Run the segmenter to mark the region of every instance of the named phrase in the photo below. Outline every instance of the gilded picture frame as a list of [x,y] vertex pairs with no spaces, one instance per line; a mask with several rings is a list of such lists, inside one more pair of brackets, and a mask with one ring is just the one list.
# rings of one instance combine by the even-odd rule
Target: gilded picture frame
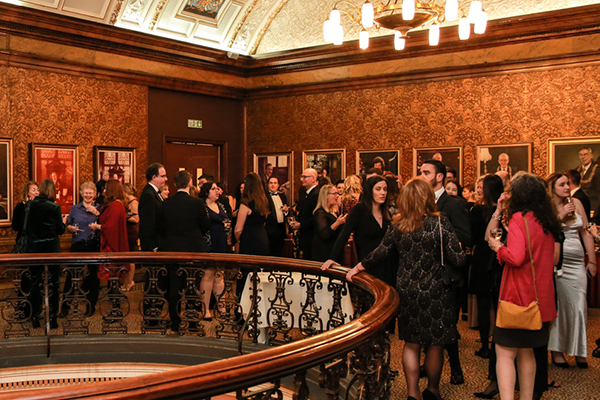
[[532,143],[516,143],[514,144],[481,144],[476,147],[477,171],[477,177],[490,173],[495,173],[503,170],[508,172],[510,178],[519,171],[532,172]]
[[441,162],[445,165],[447,169],[454,169],[457,173],[457,180],[462,186],[463,173],[462,175],[463,163],[463,149],[459,146],[448,146],[446,147],[423,147],[413,148],[413,176],[417,176],[420,175],[420,167],[424,161],[441,157]]
[[11,225],[12,219],[12,211],[14,207],[13,200],[13,164],[14,160],[13,149],[13,140],[10,138],[0,138],[0,227],[6,227]]
[[324,149],[322,150],[308,150],[303,152],[302,164],[303,170],[307,168],[315,168],[320,176],[326,175],[334,185],[336,181],[346,178],[346,149]]
[[293,176],[294,167],[293,163],[294,157],[294,151],[290,152],[268,153],[255,153],[253,156],[253,171],[258,174],[266,191],[267,189],[268,178],[272,176],[277,176],[279,183],[279,191],[285,194],[289,202],[293,199],[294,187],[294,181]]
[[[370,168],[374,167],[374,161],[383,161],[383,167],[382,171],[384,174],[389,173],[397,175],[401,169],[401,150],[396,149],[364,150],[356,150],[356,174],[359,175],[367,172]],[[377,160],[378,156],[381,160]]]

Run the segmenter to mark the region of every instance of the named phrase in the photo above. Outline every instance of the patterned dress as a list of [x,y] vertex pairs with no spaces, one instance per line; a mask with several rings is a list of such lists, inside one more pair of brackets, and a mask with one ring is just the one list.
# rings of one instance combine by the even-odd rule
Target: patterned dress
[[[380,245],[361,262],[367,270],[395,255],[399,263],[397,273],[396,286],[400,299],[398,315],[398,334],[400,339],[406,342],[427,345],[447,345],[456,342],[459,337],[456,327],[456,313],[452,287],[445,285],[442,280],[439,219],[435,216],[426,216],[422,227],[411,233],[403,234],[393,226],[389,228]],[[444,262],[456,266],[464,265],[466,259],[455,233],[448,219],[441,216],[444,252]]]

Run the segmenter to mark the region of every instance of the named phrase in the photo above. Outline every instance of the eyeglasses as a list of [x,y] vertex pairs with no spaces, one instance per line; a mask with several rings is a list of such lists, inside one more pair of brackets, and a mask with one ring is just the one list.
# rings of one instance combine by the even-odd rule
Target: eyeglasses
[[164,178],[168,177],[167,176],[166,174],[164,175],[157,175],[157,177]]
[[301,179],[314,178],[314,176],[310,175],[301,175]]
[[335,195],[339,196],[340,194],[337,192],[330,192],[327,194],[331,195]]

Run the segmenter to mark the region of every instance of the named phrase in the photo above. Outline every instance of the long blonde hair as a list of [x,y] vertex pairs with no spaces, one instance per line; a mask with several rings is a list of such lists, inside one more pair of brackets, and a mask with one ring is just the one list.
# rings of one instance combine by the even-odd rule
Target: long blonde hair
[[424,216],[428,216],[439,215],[435,201],[435,194],[430,183],[420,178],[413,178],[403,187],[396,203],[398,211],[398,214],[394,216],[393,221],[394,226],[403,233],[410,233],[422,227]]
[[314,210],[313,211],[313,215],[319,208],[323,208],[325,211],[329,212],[330,211],[327,204],[327,197],[331,189],[335,190],[335,186],[331,184],[327,184],[327,185],[322,186],[319,192],[317,203],[317,204]]

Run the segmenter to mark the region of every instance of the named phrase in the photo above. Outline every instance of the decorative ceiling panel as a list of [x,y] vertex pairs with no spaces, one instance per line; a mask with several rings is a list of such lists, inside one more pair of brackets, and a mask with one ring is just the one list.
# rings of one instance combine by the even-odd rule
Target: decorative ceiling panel
[[[261,54],[325,44],[322,37],[322,24],[338,0],[0,0],[2,2],[15,4],[120,27],[246,55]],[[490,20],[594,4],[599,4],[600,0],[481,0]],[[356,40],[361,28],[348,19],[343,18],[345,40]],[[373,36],[391,35],[391,31],[374,29],[369,32]],[[361,5],[365,0],[349,0],[352,4]],[[455,21],[444,25],[456,25]]]

